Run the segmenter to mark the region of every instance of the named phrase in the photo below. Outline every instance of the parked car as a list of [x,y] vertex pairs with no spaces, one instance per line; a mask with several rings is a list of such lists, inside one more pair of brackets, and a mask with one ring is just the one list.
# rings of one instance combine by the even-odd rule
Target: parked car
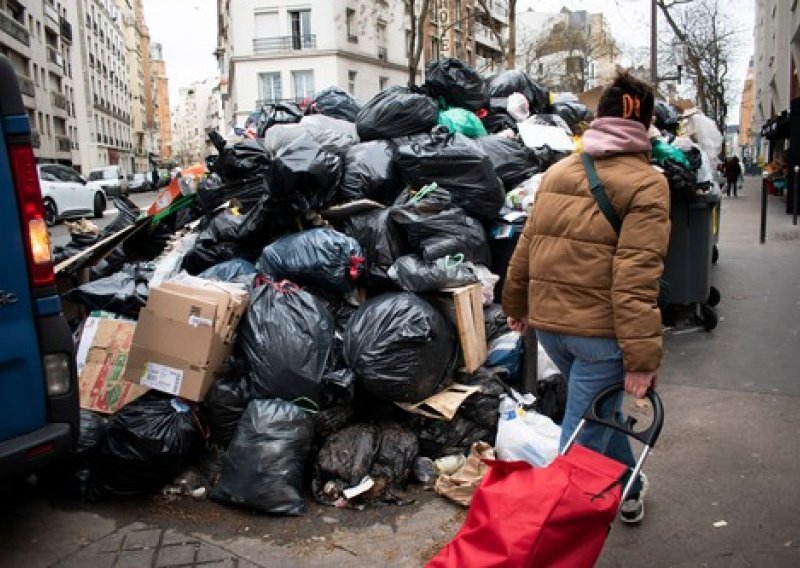
[[122,167],[118,165],[114,165],[91,169],[88,175],[88,180],[99,182],[108,197],[115,197],[119,195],[127,195],[129,191],[129,182]]
[[152,175],[149,173],[138,172],[131,175],[129,181],[129,190],[131,193],[152,191]]
[[39,180],[45,211],[45,220],[48,225],[52,225],[61,219],[87,216],[91,215],[95,218],[101,218],[106,208],[107,198],[102,186],[97,182],[88,182],[71,168],[57,164],[42,164],[37,167]]
[[32,146],[29,117],[20,95],[16,73],[6,57],[0,54],[0,239],[3,249],[3,269],[0,273],[0,332],[3,338],[0,342],[0,480],[18,479],[72,452],[79,433],[79,399],[73,339],[61,306],[55,283],[48,230]]

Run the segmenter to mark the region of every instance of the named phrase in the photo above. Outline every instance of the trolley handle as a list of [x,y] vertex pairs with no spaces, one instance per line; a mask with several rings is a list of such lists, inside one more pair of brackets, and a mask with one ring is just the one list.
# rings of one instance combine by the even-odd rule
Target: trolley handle
[[610,386],[595,397],[586,410],[583,416],[584,420],[612,428],[638,440],[647,446],[653,447],[658,438],[663,425],[664,413],[662,401],[654,389],[649,388],[645,397],[650,400],[653,410],[653,422],[647,429],[637,432],[633,429],[638,420],[634,417],[628,415],[624,423],[619,423],[614,420],[599,418],[598,410],[605,401],[625,388],[622,384]]

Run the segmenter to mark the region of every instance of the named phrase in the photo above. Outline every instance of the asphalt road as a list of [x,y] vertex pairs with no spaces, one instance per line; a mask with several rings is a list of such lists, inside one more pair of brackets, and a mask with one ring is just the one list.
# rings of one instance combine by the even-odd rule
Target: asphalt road
[[[50,228],[51,241],[53,246],[62,246],[66,244],[71,240],[66,226],[62,220]],[[134,193],[129,196],[132,201],[138,206],[143,209],[147,208],[155,199],[157,192],[145,192],[143,193]],[[99,219],[88,219],[102,228],[112,222],[116,216],[118,212],[113,203],[113,198],[110,198],[108,207],[105,212],[103,217]]]

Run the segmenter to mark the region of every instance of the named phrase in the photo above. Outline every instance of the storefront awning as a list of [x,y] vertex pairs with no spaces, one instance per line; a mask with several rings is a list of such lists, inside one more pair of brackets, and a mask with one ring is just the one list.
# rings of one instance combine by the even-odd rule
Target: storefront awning
[[768,120],[763,126],[761,130],[761,135],[769,140],[785,139],[790,137],[790,120],[788,112],[784,111],[779,115]]

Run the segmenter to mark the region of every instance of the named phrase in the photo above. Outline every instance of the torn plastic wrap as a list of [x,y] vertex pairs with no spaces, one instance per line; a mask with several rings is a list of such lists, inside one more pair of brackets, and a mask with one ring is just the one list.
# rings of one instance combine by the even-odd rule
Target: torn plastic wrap
[[301,515],[306,511],[303,496],[303,472],[310,453],[314,432],[313,420],[307,411],[289,402],[281,400],[253,400],[248,405],[241,419],[228,451],[223,458],[222,475],[210,494],[212,500],[255,509],[266,513],[290,515]]
[[331,86],[317,93],[314,98],[313,103],[313,108],[321,114],[335,118],[351,122],[355,122],[361,107],[360,103],[351,95],[345,91],[335,86]]
[[365,198],[387,205],[391,204],[403,189],[403,182],[393,163],[394,145],[389,141],[378,140],[359,144],[348,148],[343,158],[343,173],[339,186],[339,201],[344,202]]
[[453,58],[444,58],[430,62],[426,67],[424,88],[429,95],[434,98],[443,98],[449,105],[475,111],[487,106],[488,100],[484,91],[485,86],[484,81],[477,71],[461,60]]
[[549,92],[541,85],[532,80],[523,70],[507,70],[499,73],[488,79],[486,86],[486,94],[491,98],[505,98],[516,92],[523,94],[528,100],[531,114],[536,114],[546,112],[549,106]]
[[414,459],[418,452],[417,437],[407,428],[395,423],[376,424],[354,424],[335,433],[326,439],[316,458],[312,482],[312,490],[318,502],[339,507],[354,506],[376,500],[398,501],[397,492],[402,490],[411,473]]
[[304,213],[310,210],[322,210],[334,202],[341,172],[341,161],[339,157],[326,151],[309,133],[303,133],[290,144],[278,151],[274,159],[268,178],[273,205],[291,213]]
[[364,303],[353,316],[344,336],[344,354],[347,365],[355,372],[358,379],[365,389],[377,397],[388,401],[419,402],[449,384],[457,353],[457,344],[453,329],[430,304],[410,292],[378,295]]
[[318,287],[331,292],[347,293],[355,289],[356,283],[364,272],[365,256],[357,240],[331,228],[318,228],[284,236],[266,247],[259,258],[257,265],[258,270],[276,280],[287,279],[302,285]]
[[454,203],[461,207],[470,215],[481,219],[494,220],[504,204],[505,195],[503,184],[498,178],[491,160],[478,143],[461,134],[452,134],[441,128],[437,128],[427,139],[418,139],[408,144],[400,145],[397,150],[396,163],[405,180],[413,187],[418,188],[434,182],[440,187],[450,192]]
[[238,328],[237,351],[249,367],[249,377],[252,396],[259,398],[282,398],[288,400],[305,397],[315,401],[319,401],[320,387],[334,338],[334,324],[330,315],[318,299],[290,282],[275,283],[269,282],[252,291],[247,311]]
[[434,261],[426,261],[415,255],[407,255],[399,258],[388,271],[388,276],[394,280],[403,290],[418,293],[437,291],[447,288],[462,286],[479,281],[472,263],[463,261],[463,255],[453,255],[440,258]]
[[537,173],[544,170],[543,161],[535,151],[513,140],[501,135],[493,135],[478,139],[477,142],[483,150],[489,157],[497,175],[503,182],[506,191],[513,189]]
[[155,491],[179,475],[188,464],[199,439],[193,407],[182,400],[151,392],[126,405],[109,419],[106,440],[97,457],[96,473],[105,493],[111,496],[135,495]]
[[450,193],[438,187],[431,186],[422,190],[402,205],[393,208],[390,214],[392,219],[402,230],[411,249],[419,253],[426,260],[431,261],[452,254],[463,254],[466,260],[481,264],[488,265],[490,261],[489,247],[485,231],[480,222],[467,216],[463,210],[452,203]]
[[438,107],[436,101],[426,95],[412,92],[408,88],[398,86],[388,88],[374,96],[371,100],[364,104],[356,119],[356,125],[359,137],[363,141],[395,138],[428,131],[437,124]]

